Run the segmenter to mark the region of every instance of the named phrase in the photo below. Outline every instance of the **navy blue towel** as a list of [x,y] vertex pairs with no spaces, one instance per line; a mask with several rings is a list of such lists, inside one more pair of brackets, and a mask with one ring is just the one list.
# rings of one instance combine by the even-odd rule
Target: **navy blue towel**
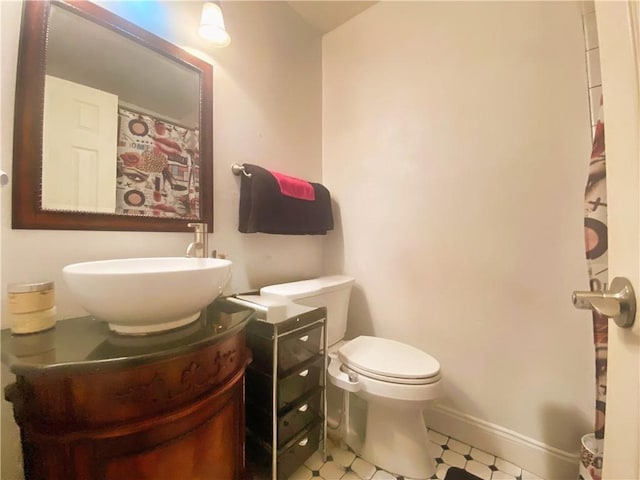
[[239,207],[239,225],[238,230],[243,233],[257,233],[303,235],[307,234],[318,235],[323,235],[334,228],[330,193],[327,188],[318,183],[309,182],[313,187],[315,194],[315,200],[311,201],[292,197],[282,194],[277,179],[267,170],[259,166],[245,163],[243,165],[246,173],[252,176],[241,175],[241,185]]

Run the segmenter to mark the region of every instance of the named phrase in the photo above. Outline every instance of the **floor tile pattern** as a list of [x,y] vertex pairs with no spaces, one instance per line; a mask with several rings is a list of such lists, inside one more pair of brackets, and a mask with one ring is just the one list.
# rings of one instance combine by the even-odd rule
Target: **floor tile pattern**
[[[429,437],[439,448],[439,453],[436,459],[437,467],[433,480],[443,480],[448,469],[453,466],[463,468],[468,472],[484,480],[543,480],[533,474],[502,459],[433,430],[429,430]],[[327,462],[323,461],[321,452],[315,452],[288,480],[417,480],[394,475],[368,462],[354,454],[348,447],[338,440],[329,440],[327,446]]]

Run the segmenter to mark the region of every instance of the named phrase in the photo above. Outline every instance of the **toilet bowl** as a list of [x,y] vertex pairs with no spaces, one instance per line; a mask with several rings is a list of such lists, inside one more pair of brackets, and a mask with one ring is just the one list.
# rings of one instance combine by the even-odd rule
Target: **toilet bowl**
[[[436,359],[415,347],[393,340],[369,336],[362,336],[344,342],[350,293],[354,279],[347,276],[336,275],[307,280],[263,287],[259,295],[283,298],[307,306],[327,308],[327,340],[329,361],[328,378],[331,384],[362,399],[366,404],[366,418],[361,432],[352,437],[346,435],[345,442],[363,458],[369,462],[392,473],[411,478],[422,479],[430,478],[435,473],[435,447],[428,438],[423,413],[428,404],[442,394],[442,381],[440,375],[440,366]],[[332,412],[326,412],[330,418]],[[344,415],[351,414],[345,410]]]
[[360,397],[367,402],[366,426],[362,446],[357,446],[358,453],[367,461],[390,472],[413,478],[430,478],[436,470],[434,447],[428,437],[422,413],[428,404],[443,393],[439,364],[435,359],[424,352],[408,345],[388,339],[366,336],[360,336],[344,344],[335,352],[331,352],[328,373],[331,383]]

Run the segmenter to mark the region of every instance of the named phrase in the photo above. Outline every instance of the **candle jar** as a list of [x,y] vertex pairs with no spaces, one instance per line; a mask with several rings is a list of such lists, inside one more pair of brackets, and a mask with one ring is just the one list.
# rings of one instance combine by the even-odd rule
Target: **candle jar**
[[33,333],[49,329],[55,326],[56,317],[55,296],[55,286],[53,281],[48,282],[30,283],[17,283],[9,284],[7,289],[8,293],[8,307],[12,334],[24,334]]

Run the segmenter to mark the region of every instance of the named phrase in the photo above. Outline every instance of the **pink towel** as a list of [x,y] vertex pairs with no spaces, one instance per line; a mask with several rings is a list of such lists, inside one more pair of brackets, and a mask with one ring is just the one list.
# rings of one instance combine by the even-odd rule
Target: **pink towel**
[[315,200],[315,192],[313,186],[308,182],[304,180],[273,171],[269,171],[276,179],[279,185],[281,193],[287,196],[304,200],[313,201]]

